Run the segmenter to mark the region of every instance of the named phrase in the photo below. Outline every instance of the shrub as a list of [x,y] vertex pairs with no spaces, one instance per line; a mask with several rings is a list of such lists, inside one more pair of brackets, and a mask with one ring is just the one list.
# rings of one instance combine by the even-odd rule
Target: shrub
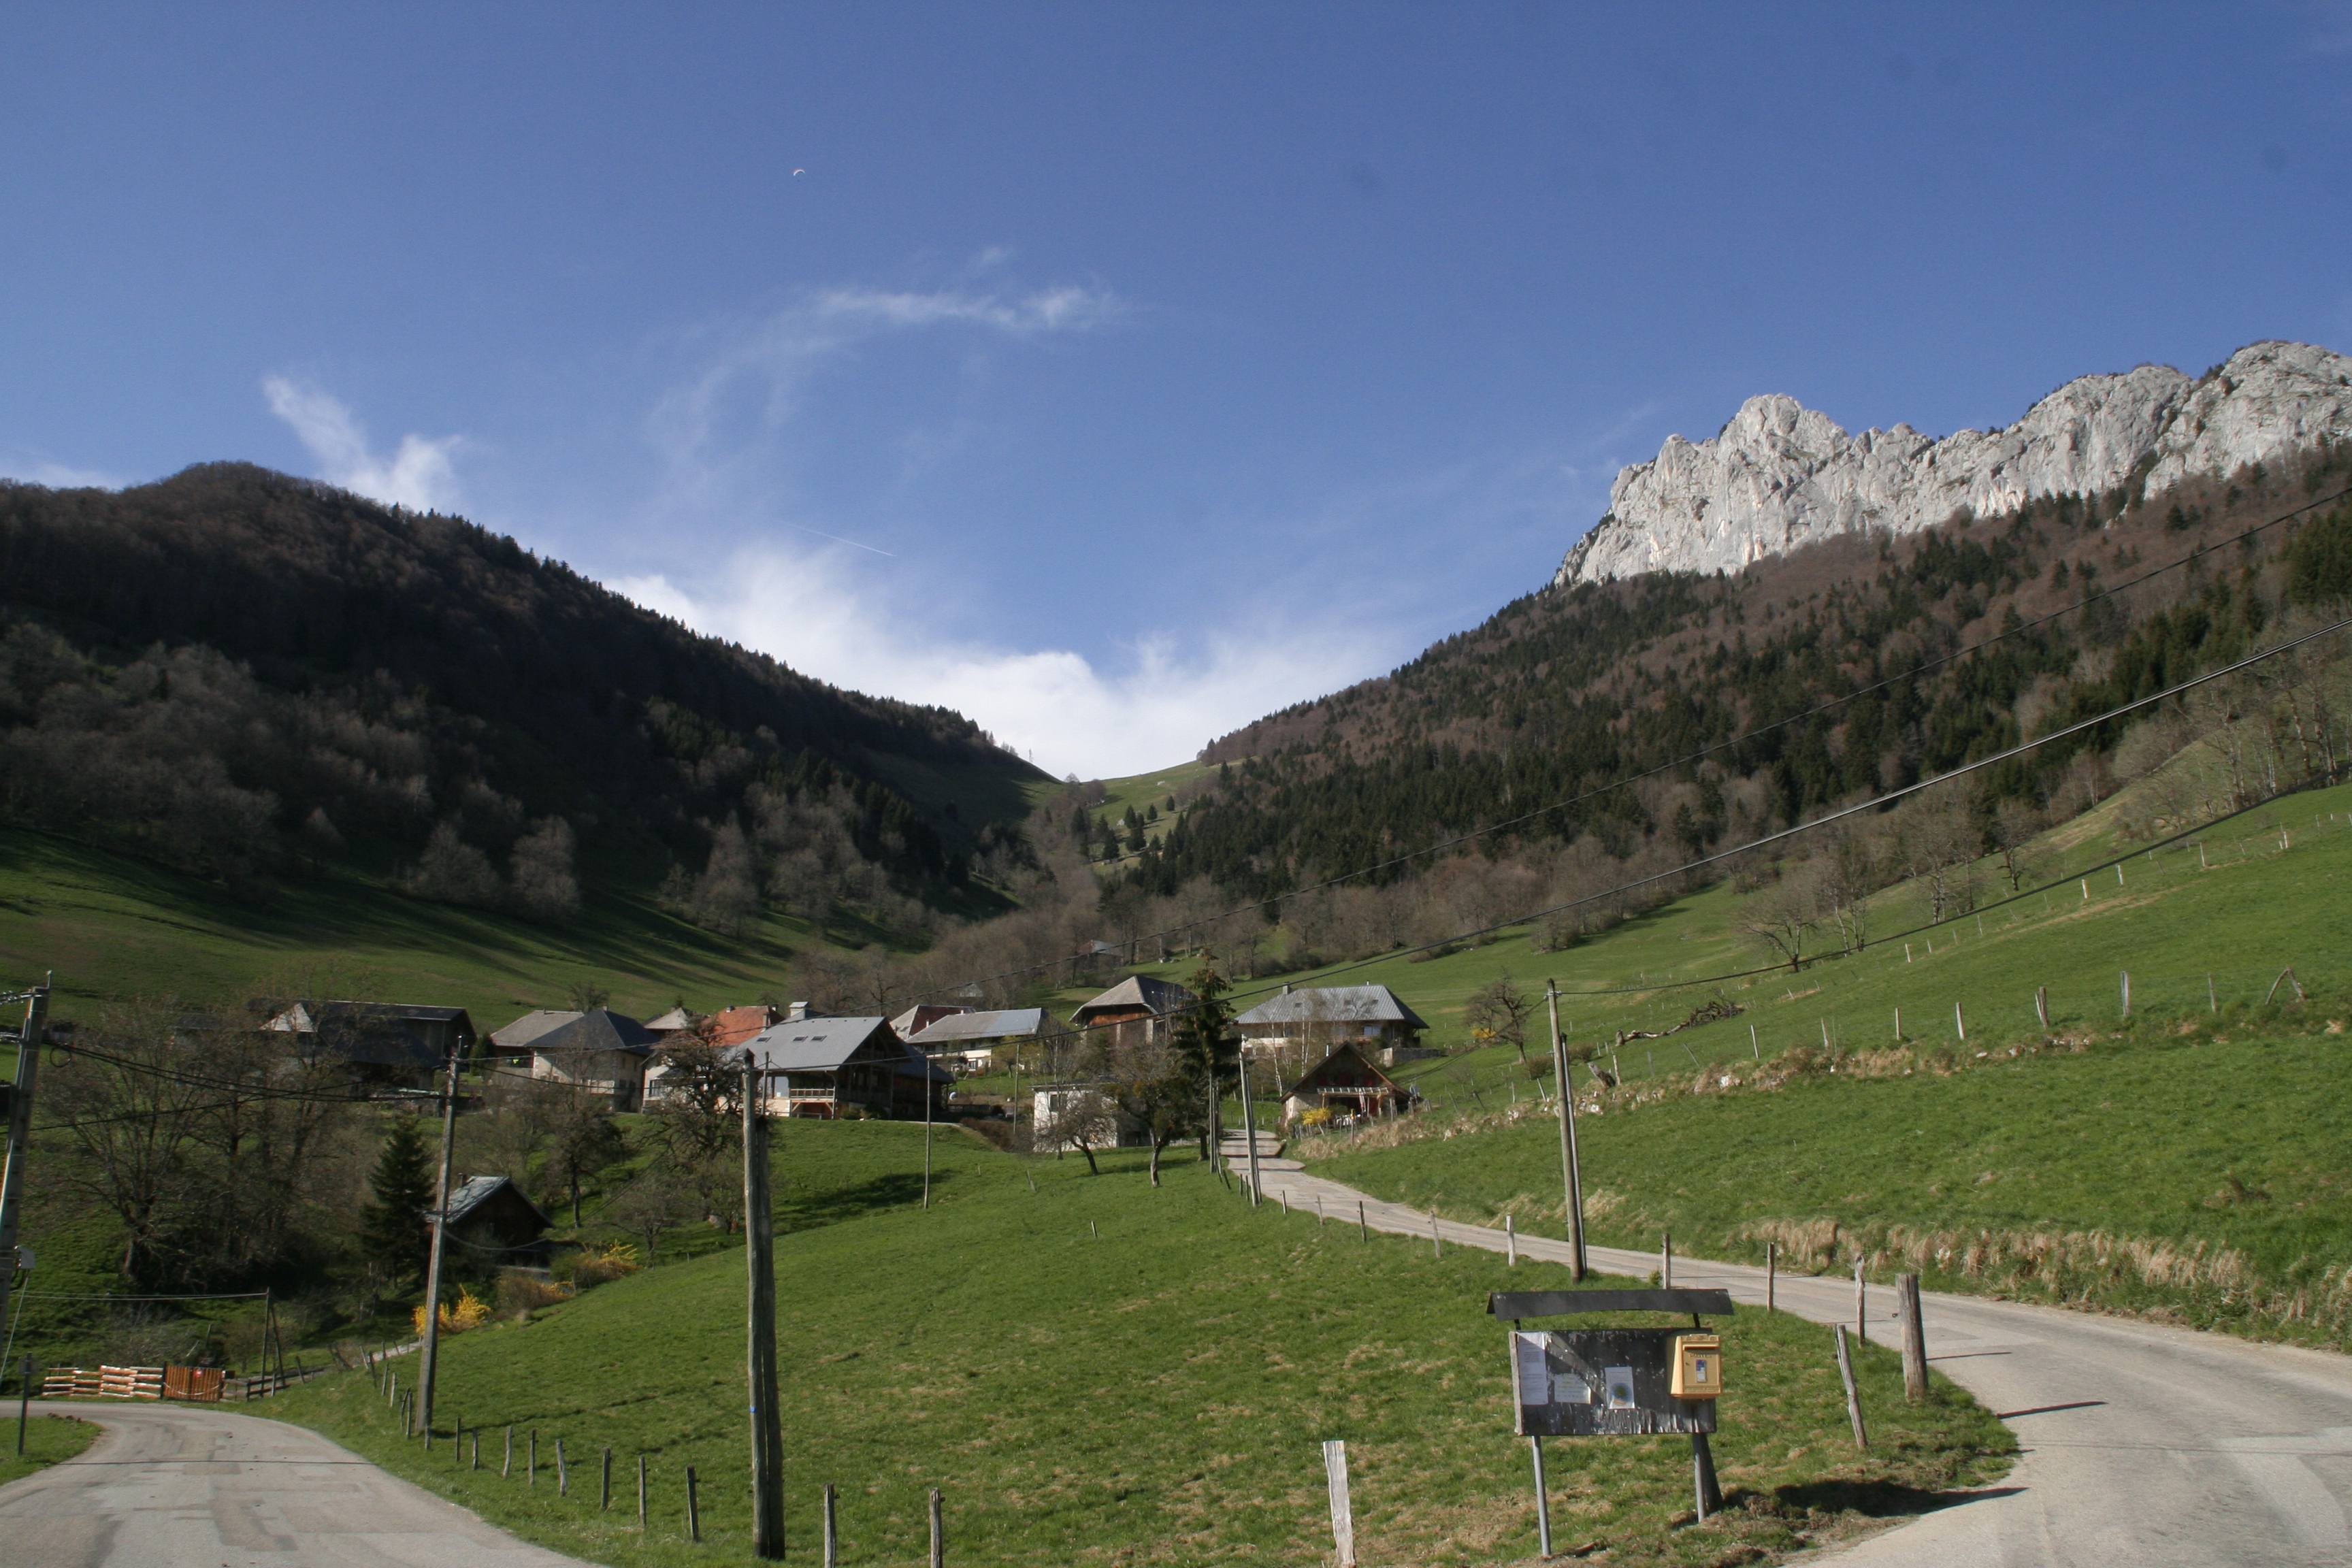
[[[456,1303],[443,1303],[439,1310],[439,1331],[444,1333],[459,1333],[488,1322],[491,1313],[490,1305],[474,1295],[470,1287],[461,1286]],[[426,1305],[420,1304],[412,1311],[413,1331],[422,1336],[426,1325]]]
[[518,1321],[526,1319],[538,1309],[565,1300],[573,1293],[570,1288],[551,1279],[542,1279],[534,1274],[519,1270],[508,1270],[500,1275],[496,1291],[499,1312]]

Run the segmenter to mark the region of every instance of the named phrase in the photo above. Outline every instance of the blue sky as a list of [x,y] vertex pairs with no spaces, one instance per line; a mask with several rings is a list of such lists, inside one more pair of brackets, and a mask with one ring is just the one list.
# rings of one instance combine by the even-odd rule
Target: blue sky
[[244,458],[474,517],[654,605],[842,684],[960,707],[1053,771],[1112,775],[1164,764],[1258,714],[1382,670],[1534,587],[1601,510],[1616,467],[1715,431],[1748,395],[1785,391],[1853,428],[1905,420],[1933,434],[2003,424],[2069,376],[2157,360],[2196,372],[2262,337],[2352,346],[2352,13],[2335,6],[1383,5],[1380,5],[0,7],[0,472],[49,483],[134,483],[209,458]]

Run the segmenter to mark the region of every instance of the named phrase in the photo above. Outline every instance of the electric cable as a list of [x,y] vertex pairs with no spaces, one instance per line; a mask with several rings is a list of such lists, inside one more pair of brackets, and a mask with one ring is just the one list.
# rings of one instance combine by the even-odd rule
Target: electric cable
[[[1959,661],[2192,563],[2231,544],[2242,546],[2263,532],[2352,495],[2350,487],[2317,499],[2132,577],[2093,591],[2074,604],[2042,615],[1891,676],[1653,767],[1597,786],[1544,806],[1462,833],[1392,858],[1220,913],[1129,938],[1130,943],[1157,940],[1263,910],[1280,902],[1377,873],[1587,802],[1623,787],[1665,774],[1783,728],[1824,715],[1858,699]],[[903,994],[898,1000],[917,999],[1052,969],[1063,961],[1056,960]],[[1149,851],[1139,851],[1100,864],[1122,864]]]

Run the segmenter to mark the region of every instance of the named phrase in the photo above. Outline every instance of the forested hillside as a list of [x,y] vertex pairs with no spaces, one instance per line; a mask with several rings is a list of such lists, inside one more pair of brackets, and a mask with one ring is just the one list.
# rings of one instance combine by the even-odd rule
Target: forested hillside
[[[2168,492],[2052,498],[2006,518],[1954,520],[1909,540],[1858,534],[1718,576],[1660,574],[1533,594],[1387,676],[1276,714],[1212,743],[1202,760],[1220,765],[1185,790],[1174,827],[1142,848],[1125,843],[1112,898],[1143,928],[1207,903],[1203,887],[1231,899],[1276,899],[1330,877],[1387,864],[1349,887],[1281,906],[1292,945],[1316,956],[1367,952],[1557,903],[1987,756],[2245,655],[2352,593],[2352,504],[2334,499],[2352,483],[2352,453],[2338,445],[2289,464],[2189,481]],[[1867,847],[1866,882],[1918,873],[1937,856],[1980,852],[2102,799],[2125,777],[2201,737],[2230,748],[2229,792],[2241,802],[2343,765],[2337,681],[2321,675],[2343,649],[2326,645],[2121,725],[2099,727],[1974,777],[1961,796],[1916,807],[1955,821]],[[1368,889],[1405,882],[1415,891],[1395,909]],[[1416,853],[1463,834],[1475,837],[1435,857]]]
[[578,904],[583,851],[659,881],[678,909],[716,930],[740,927],[769,900],[822,920],[837,903],[974,907],[967,879],[975,853],[1003,849],[1031,769],[957,713],[841,691],[738,647],[697,635],[460,518],[410,513],[246,464],[210,464],[121,492],[0,483],[0,743],[6,760],[0,807],[12,821],[106,841],[251,891],[343,861],[431,897],[562,920]]

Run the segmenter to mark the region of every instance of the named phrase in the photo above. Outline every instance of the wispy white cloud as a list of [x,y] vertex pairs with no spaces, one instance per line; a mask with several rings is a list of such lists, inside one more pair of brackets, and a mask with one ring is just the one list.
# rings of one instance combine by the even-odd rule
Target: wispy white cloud
[[292,428],[320,466],[320,477],[335,485],[382,501],[418,510],[448,510],[457,503],[458,489],[451,456],[463,443],[460,437],[428,437],[407,434],[388,460],[372,451],[362,428],[348,405],[319,387],[279,375],[265,377],[262,386],[272,411]]
[[904,597],[885,595],[835,551],[802,554],[765,543],[740,552],[706,584],[682,584],[663,574],[619,579],[614,590],[700,630],[769,653],[805,674],[850,689],[956,709],[1050,772],[1092,777],[1121,776],[1191,756],[1208,740],[1286,705],[1335,689],[1394,656],[1371,635],[1343,621],[1274,616],[1222,628],[1190,648],[1157,634],[1129,647],[1120,668],[1106,668],[1069,648],[1019,649],[935,637],[926,617],[904,613]]
[[[803,673],[856,690],[953,708],[1052,772],[1115,777],[1192,755],[1209,739],[1291,703],[1339,688],[1394,656],[1388,622],[1314,609],[1262,615],[1223,605],[1214,627],[1185,639],[1145,628],[1107,658],[1061,647],[1019,646],[1038,617],[940,615],[990,591],[953,563],[916,561],[861,540],[870,528],[793,500],[786,479],[803,405],[816,380],[869,343],[928,333],[1024,342],[1094,331],[1130,318],[1131,307],[1110,289],[1066,283],[1026,290],[994,286],[980,273],[1010,261],[1009,251],[982,252],[955,286],[914,290],[848,285],[813,290],[764,319],[711,333],[698,367],[653,405],[647,432],[669,469],[649,514],[756,528],[761,537],[727,555],[614,580],[615,590],[702,631],[772,654]],[[892,443],[919,465],[955,447],[957,431],[917,430]],[[1003,628],[959,634],[950,624]]]
[[782,310],[724,335],[698,371],[656,402],[648,420],[649,437],[671,466],[681,500],[706,504],[731,480],[764,463],[795,412],[807,381],[826,360],[880,334],[932,329],[968,328],[1019,340],[1081,331],[1112,324],[1130,314],[1127,303],[1108,289],[1060,283],[1025,293],[964,289],[898,290],[844,285],[814,291]]

